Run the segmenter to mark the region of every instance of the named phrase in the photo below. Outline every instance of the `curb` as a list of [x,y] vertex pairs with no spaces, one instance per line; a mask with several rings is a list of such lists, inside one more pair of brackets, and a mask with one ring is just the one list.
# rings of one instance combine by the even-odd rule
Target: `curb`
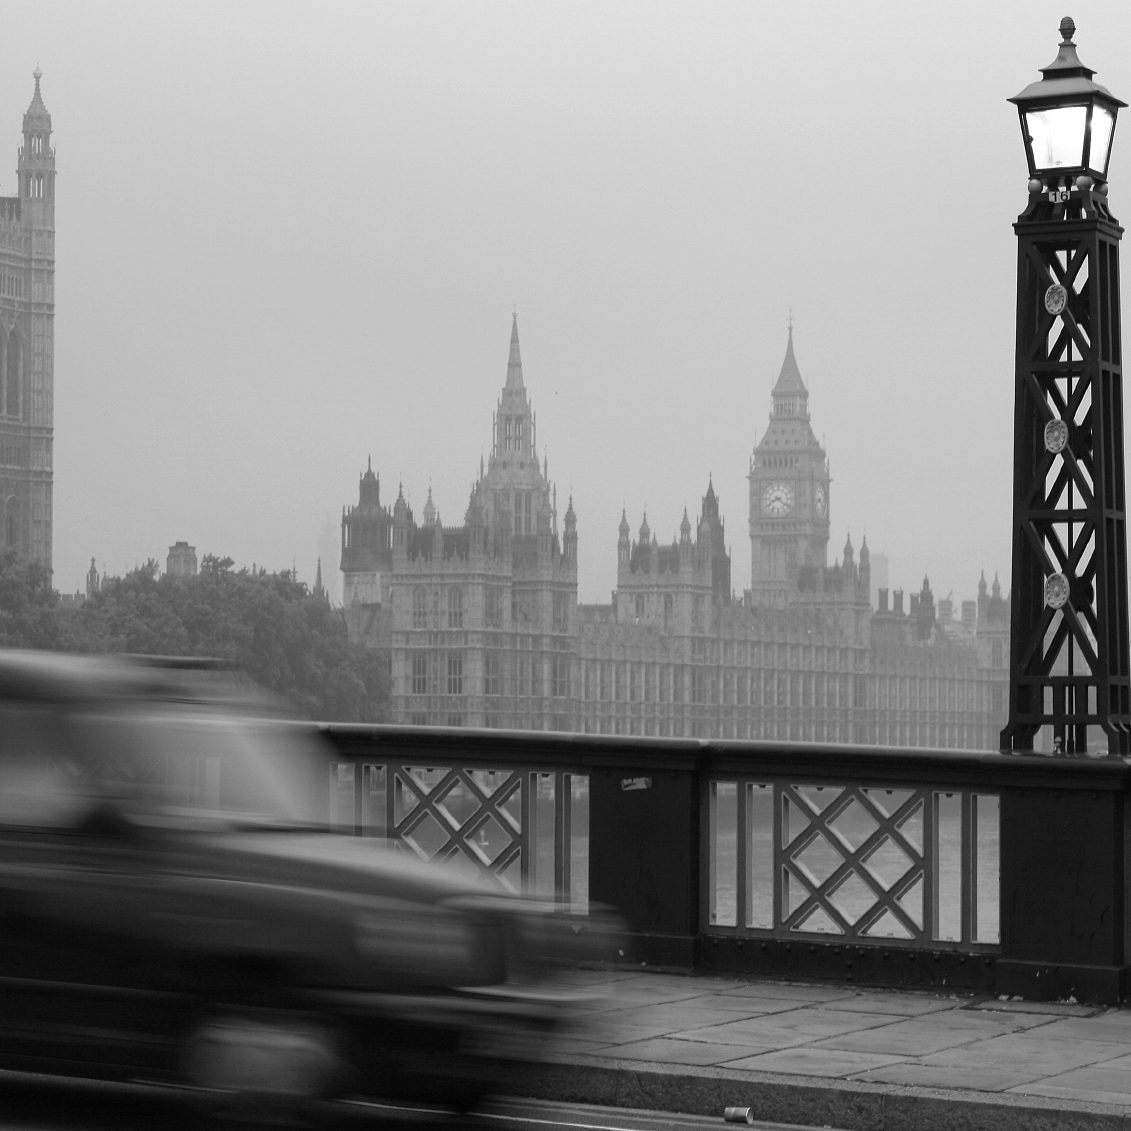
[[522,1093],[530,1099],[718,1117],[721,1125],[726,1106],[751,1107],[754,1119],[778,1123],[832,1128],[836,1131],[1131,1131],[1131,1107],[1021,1095],[933,1089],[731,1071],[690,1066],[664,1066],[627,1060],[613,1068],[605,1061],[580,1055],[523,1067],[521,1082]]

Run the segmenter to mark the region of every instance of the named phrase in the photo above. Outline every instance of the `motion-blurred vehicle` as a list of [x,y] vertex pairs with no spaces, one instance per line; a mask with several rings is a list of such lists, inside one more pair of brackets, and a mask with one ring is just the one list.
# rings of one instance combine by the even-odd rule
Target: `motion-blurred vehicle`
[[582,960],[600,933],[599,915],[585,931],[557,905],[515,897],[383,845],[326,831],[327,754],[311,730],[249,708],[225,672],[181,663],[0,651],[0,1068],[178,1083],[216,1098],[294,1103],[350,1094],[427,1099],[467,1108],[494,1090],[511,1062],[528,1061],[569,1012],[571,990],[553,978],[554,962]]

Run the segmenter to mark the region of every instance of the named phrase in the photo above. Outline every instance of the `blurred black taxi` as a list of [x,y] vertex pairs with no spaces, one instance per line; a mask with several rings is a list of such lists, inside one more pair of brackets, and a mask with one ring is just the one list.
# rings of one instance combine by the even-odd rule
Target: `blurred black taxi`
[[553,904],[517,898],[367,840],[327,833],[322,800],[328,759],[312,732],[241,704],[222,674],[176,663],[0,651],[0,1068],[179,1083],[208,1096],[294,1102],[354,1094],[471,1105],[496,1088],[499,1073],[530,1057],[568,1013],[572,993],[553,979],[554,961],[583,959],[598,929],[582,931]]

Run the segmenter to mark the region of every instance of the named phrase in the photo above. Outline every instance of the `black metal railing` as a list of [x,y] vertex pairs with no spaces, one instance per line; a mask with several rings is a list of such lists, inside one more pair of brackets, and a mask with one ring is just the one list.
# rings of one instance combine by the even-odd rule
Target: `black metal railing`
[[330,725],[329,818],[335,828],[388,839],[397,849],[491,875],[512,891],[554,897],[581,914],[592,902],[617,908],[629,923],[633,960],[655,964],[800,976],[853,978],[888,984],[925,983],[1097,1000],[1122,1000],[1131,977],[1124,917],[1124,819],[1131,769],[1122,759],[1071,760],[923,750],[387,726]]
[[896,788],[849,781],[819,783],[738,775],[731,779],[712,778],[708,785],[708,915],[703,930],[760,938],[817,938],[926,947],[969,947],[999,943],[999,799],[997,794],[922,784]]
[[585,913],[588,906],[588,776],[559,768],[478,758],[460,751],[460,758],[405,759],[392,750],[382,761],[338,761],[332,765],[329,797],[331,826],[360,835],[379,836],[424,860],[436,860],[489,876],[513,893],[534,894],[567,902],[573,912]]

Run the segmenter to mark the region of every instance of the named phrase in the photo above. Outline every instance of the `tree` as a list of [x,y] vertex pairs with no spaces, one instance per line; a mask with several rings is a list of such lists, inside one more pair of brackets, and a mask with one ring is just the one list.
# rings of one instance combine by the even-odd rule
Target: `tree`
[[61,646],[64,638],[63,626],[56,615],[57,595],[51,587],[49,572],[39,563],[18,560],[15,550],[0,552],[0,645],[41,648],[55,648]]
[[100,591],[75,610],[61,606],[43,567],[15,562],[14,554],[0,557],[0,644],[101,653],[206,656],[230,661],[261,686],[285,698],[302,716],[328,721],[381,721],[386,715],[390,690],[386,658],[348,640],[343,614],[307,591],[290,571],[234,570],[232,559],[205,554],[199,575],[190,579],[160,576],[157,562],[151,561],[120,578],[105,581]]
[[190,654],[188,637],[178,616],[169,606],[157,562],[152,559],[121,578],[105,580],[100,592],[83,606],[79,622],[84,633],[87,651],[136,653],[154,655],[173,655]]

